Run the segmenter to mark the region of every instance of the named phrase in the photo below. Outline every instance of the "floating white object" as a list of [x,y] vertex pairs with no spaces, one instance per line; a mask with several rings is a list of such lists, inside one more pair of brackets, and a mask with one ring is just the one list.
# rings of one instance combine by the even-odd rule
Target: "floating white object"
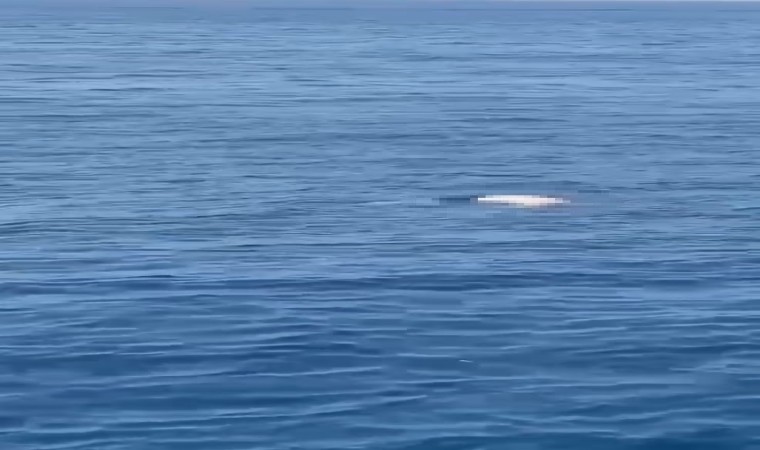
[[552,197],[532,195],[486,195],[476,197],[475,201],[478,203],[489,204],[499,204],[515,206],[530,207],[540,207],[551,206],[568,203],[570,201],[556,197]]

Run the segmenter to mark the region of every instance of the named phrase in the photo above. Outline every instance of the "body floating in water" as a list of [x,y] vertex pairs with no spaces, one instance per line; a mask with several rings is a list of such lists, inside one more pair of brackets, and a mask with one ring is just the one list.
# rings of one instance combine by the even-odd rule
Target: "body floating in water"
[[569,201],[563,198],[555,197],[532,195],[484,195],[482,196],[477,196],[472,198],[472,202],[480,204],[487,204],[504,205],[524,207],[545,207],[559,205],[569,203]]

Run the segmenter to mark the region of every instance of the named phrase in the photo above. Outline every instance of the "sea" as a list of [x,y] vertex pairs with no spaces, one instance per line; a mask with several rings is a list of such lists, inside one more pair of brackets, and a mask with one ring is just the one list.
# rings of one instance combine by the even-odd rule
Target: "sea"
[[[469,7],[464,3],[302,9],[213,6],[157,8],[30,6],[0,8],[0,450],[758,450],[760,444],[760,3],[566,3],[514,2]],[[570,203],[544,208],[519,208],[454,200],[499,194],[559,196]]]

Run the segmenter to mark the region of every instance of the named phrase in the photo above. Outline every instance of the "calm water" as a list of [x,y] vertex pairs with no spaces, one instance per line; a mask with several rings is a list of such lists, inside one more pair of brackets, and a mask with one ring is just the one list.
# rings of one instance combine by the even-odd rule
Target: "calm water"
[[[0,447],[4,450],[463,450],[760,449],[760,47],[760,5],[619,6],[517,6],[501,11],[382,11],[4,10],[0,18]],[[569,197],[573,205],[547,210],[521,210],[439,202],[449,196],[533,192]]]

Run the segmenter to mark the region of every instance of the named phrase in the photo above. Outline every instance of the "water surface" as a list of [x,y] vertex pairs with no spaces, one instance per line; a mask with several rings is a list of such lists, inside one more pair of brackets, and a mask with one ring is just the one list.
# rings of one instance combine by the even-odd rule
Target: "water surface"
[[[760,363],[760,162],[760,7],[753,5],[520,5],[496,11],[390,10],[381,11],[205,10],[178,9],[4,10],[0,20],[0,438],[2,450],[335,450],[461,450],[760,449]],[[546,194],[571,198],[572,207],[526,210],[442,203],[437,199],[482,194]]]

